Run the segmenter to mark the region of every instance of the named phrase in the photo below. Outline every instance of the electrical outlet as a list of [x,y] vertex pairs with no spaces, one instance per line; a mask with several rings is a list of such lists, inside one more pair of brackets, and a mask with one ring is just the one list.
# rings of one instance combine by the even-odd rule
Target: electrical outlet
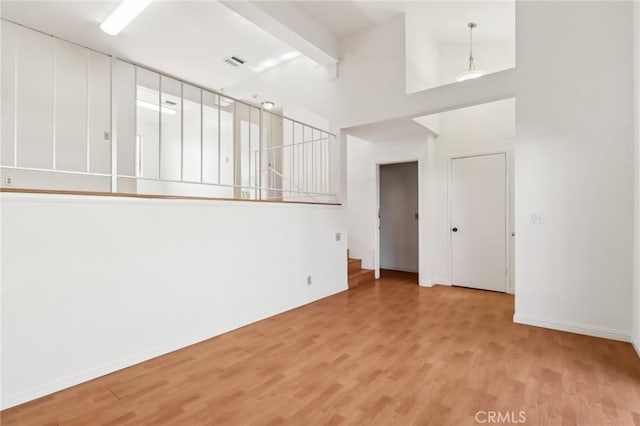
[[307,276],[307,284],[308,286],[312,284],[312,278],[311,276]]
[[8,185],[12,185],[12,178],[8,176],[6,177],[5,178],[5,184]]
[[103,134],[104,141],[105,140],[110,140],[110,132],[105,131]]
[[335,235],[335,239],[337,242],[341,241],[341,233],[339,232],[338,231]]

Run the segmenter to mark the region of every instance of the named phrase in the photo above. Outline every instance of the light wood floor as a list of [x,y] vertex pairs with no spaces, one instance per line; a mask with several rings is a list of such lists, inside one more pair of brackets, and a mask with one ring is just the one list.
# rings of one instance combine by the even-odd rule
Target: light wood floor
[[383,279],[235,331],[3,412],[2,425],[172,424],[177,425],[344,425],[473,425],[476,411],[526,412],[527,425],[640,425],[640,360],[629,344],[512,324],[513,296],[496,293],[448,287],[421,288],[411,283],[415,276],[387,272]]

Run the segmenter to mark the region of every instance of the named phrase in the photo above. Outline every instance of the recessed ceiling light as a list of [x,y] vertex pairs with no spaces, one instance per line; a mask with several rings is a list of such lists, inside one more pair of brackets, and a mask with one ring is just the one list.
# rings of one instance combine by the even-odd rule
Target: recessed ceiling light
[[275,106],[274,102],[269,101],[265,101],[261,103],[262,108],[266,110],[270,110],[274,108]]
[[105,33],[115,36],[123,29],[139,14],[150,4],[152,0],[123,0],[121,4],[103,21],[100,27]]

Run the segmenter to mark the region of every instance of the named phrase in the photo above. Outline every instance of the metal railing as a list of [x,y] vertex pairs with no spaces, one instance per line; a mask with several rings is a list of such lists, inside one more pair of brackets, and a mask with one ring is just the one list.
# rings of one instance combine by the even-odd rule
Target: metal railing
[[[169,75],[3,20],[3,33],[10,31],[3,53],[2,72],[13,76],[11,95],[3,98],[3,132],[0,166],[3,187],[31,189],[85,190],[160,195],[207,196],[221,198],[322,202],[338,202],[332,176],[335,136],[329,132]],[[50,91],[30,92],[31,79],[47,77],[51,83]],[[50,57],[33,58],[21,50],[30,48],[51,53]],[[65,72],[74,73],[80,79],[56,78]],[[71,66],[68,57],[76,58]],[[85,109],[77,107],[82,101]]]

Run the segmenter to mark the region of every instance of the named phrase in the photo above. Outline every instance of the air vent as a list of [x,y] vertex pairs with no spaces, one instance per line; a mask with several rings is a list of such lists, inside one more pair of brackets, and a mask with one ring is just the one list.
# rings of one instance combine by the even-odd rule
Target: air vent
[[245,60],[235,56],[230,56],[232,57],[225,58],[224,61],[228,64],[232,66],[237,67],[244,64],[245,62]]

